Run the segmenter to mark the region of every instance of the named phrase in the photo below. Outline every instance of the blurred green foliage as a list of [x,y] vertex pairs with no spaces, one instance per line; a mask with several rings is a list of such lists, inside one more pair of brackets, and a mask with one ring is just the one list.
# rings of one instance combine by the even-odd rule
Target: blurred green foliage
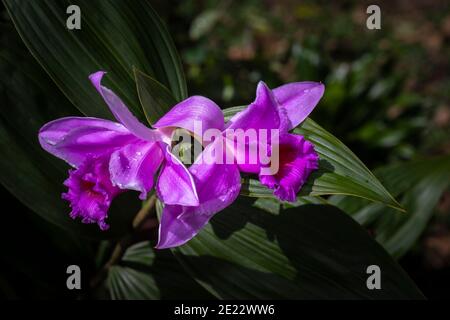
[[309,80],[325,82],[326,88],[324,98],[312,115],[313,119],[341,138],[371,167],[414,158],[420,155],[445,154],[449,152],[450,94],[449,58],[450,52],[450,3],[443,1],[417,1],[413,3],[398,1],[379,1],[382,17],[382,30],[370,30],[366,29],[366,9],[371,1],[253,1],[223,1],[210,0],[206,1],[159,2],[158,10],[167,20],[183,59],[191,94],[207,94],[224,107],[245,104],[253,99],[256,83],[262,79],[272,88],[287,82]]

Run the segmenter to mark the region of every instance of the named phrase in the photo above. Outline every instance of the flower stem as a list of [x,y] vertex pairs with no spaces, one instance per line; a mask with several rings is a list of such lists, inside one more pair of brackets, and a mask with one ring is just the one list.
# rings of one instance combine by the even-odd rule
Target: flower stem
[[156,202],[156,195],[152,195],[144,204],[143,206],[136,215],[132,223],[132,232],[123,237],[120,241],[117,242],[109,259],[105,264],[99,271],[92,279],[90,283],[91,288],[97,288],[100,284],[106,277],[110,268],[120,262],[126,250],[130,245],[134,243],[135,237],[142,227],[147,224],[148,221],[151,221],[150,227],[156,227],[158,223],[151,215]]

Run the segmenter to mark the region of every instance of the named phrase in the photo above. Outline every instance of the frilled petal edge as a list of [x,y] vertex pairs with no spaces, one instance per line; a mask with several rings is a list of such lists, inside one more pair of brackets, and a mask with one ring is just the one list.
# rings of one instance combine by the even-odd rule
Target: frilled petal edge
[[279,169],[274,175],[266,175],[260,174],[259,176],[261,183],[269,188],[274,190],[274,193],[280,200],[293,202],[296,201],[296,196],[299,191],[308,178],[312,171],[318,169],[319,155],[315,152],[313,144],[305,140],[303,136],[291,134],[286,134],[280,137],[279,146]]

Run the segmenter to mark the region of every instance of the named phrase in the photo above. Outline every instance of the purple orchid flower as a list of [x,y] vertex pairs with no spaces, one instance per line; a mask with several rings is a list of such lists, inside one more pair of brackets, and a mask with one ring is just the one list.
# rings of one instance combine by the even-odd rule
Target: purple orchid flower
[[[238,196],[241,188],[241,172],[259,174],[260,182],[274,190],[274,194],[282,200],[294,201],[297,193],[311,172],[318,168],[318,157],[312,144],[299,135],[290,134],[289,131],[303,121],[315,107],[323,94],[324,86],[318,83],[306,82],[287,84],[272,91],[262,82],[258,85],[256,99],[249,107],[237,114],[226,124],[220,109],[212,100],[199,96],[193,96],[177,104],[150,129],[138,121],[119,98],[109,89],[100,84],[105,72],[98,72],[90,76],[91,81],[110,109],[118,122],[86,117],[72,117],[55,120],[43,126],[39,133],[39,141],[45,150],[69,163],[75,169],[69,170],[69,177],[64,183],[68,188],[68,192],[63,194],[63,198],[69,201],[72,209],[71,218],[80,217],[84,223],[97,223],[103,231],[108,228],[106,221],[109,207],[115,196],[126,190],[139,191],[142,200],[153,187],[156,174],[160,170],[155,189],[160,200],[165,204],[160,224],[158,248],[166,248],[182,245],[194,237],[208,222],[213,215],[230,205]],[[269,144],[278,144],[280,165],[277,174],[263,174],[266,163],[242,163],[204,162],[203,158],[212,158],[217,144],[224,143],[227,149],[232,149],[233,157],[247,159],[247,154],[228,140],[226,132],[231,129],[277,129],[280,133],[278,142],[269,140]],[[171,137],[178,127],[195,134],[195,122],[201,122],[203,130],[216,129],[223,133],[220,138],[208,144],[192,166],[188,169],[171,152]],[[259,137],[253,143],[262,144]]]
[[[199,200],[199,205],[195,206],[165,204],[161,218],[157,248],[166,248],[179,246],[190,240],[206,225],[213,215],[227,207],[238,197],[241,186],[240,172],[258,174],[261,183],[274,190],[274,194],[282,200],[295,201],[296,195],[312,171],[318,168],[318,162],[319,158],[312,144],[299,135],[292,134],[288,131],[294,128],[307,118],[324,94],[324,84],[312,82],[303,82],[287,84],[271,91],[262,81],[257,86],[256,99],[246,109],[237,114],[226,124],[212,127],[222,132],[222,137],[209,144],[188,170],[191,174],[194,180]],[[275,129],[279,131],[278,147],[279,153],[279,169],[277,173],[268,175],[261,170],[269,164],[244,162],[230,163],[210,163],[203,159],[213,157],[218,143],[226,145],[225,151],[231,149],[235,158],[248,159],[248,154],[239,154],[248,152],[248,148],[240,148],[235,146],[233,141],[228,141],[226,132],[230,129],[264,129],[268,130]],[[184,118],[184,107],[182,103],[173,108],[170,112],[156,123],[154,127],[177,126],[193,132],[192,123]],[[248,142],[259,145],[259,136],[256,141]],[[198,119],[208,116],[202,113]]]
[[[83,223],[97,223],[102,230],[109,228],[106,220],[108,210],[113,199],[124,190],[132,190],[139,191],[141,200],[145,198],[154,185],[154,177],[159,170],[159,176],[156,183],[156,194],[167,205],[199,206],[199,199],[193,177],[183,164],[171,153],[171,135],[175,127],[160,125],[158,129],[150,129],[138,121],[119,98],[109,89],[100,84],[105,72],[97,72],[90,76],[91,82],[103,98],[118,122],[86,117],[71,117],[55,120],[43,126],[39,133],[40,144],[45,150],[69,163],[75,169],[69,170],[69,177],[64,183],[68,188],[68,192],[62,195],[63,199],[68,200],[72,209],[70,214],[72,218],[81,218]],[[221,110],[209,99],[196,96],[181,102],[186,108],[183,113],[183,123],[193,122],[200,114],[205,128],[223,126],[223,118]],[[166,117],[174,116],[169,113]]]

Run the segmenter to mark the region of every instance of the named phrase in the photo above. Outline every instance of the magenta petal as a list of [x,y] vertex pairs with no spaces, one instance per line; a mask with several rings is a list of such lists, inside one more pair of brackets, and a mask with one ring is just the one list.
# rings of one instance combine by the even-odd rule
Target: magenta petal
[[162,149],[164,145],[164,155],[165,159],[158,179],[156,189],[158,197],[166,204],[171,205],[169,204],[175,205],[176,204],[190,206],[196,206],[199,202],[195,184],[191,174],[181,161],[172,154],[169,147],[162,143],[159,143]]
[[249,139],[244,143],[243,143],[235,138],[234,140],[229,139],[225,139],[226,144],[227,148],[227,152],[233,152],[234,160],[238,167],[241,172],[249,173],[258,174],[260,170],[262,165],[260,160],[259,153],[261,146],[260,142],[258,137],[254,139]]
[[306,119],[313,110],[323,96],[325,88],[323,84],[315,82],[297,82],[284,85],[272,90],[275,97],[278,102],[286,111],[290,123],[289,130],[297,126]]
[[93,118],[85,118],[71,117],[56,120],[46,124],[40,129],[39,136],[39,140],[42,147],[48,152],[68,162],[73,166],[78,166],[89,156],[98,156],[127,144],[138,140],[135,136],[130,133],[123,125],[110,121]]
[[46,124],[40,129],[39,134],[39,139],[44,149],[47,147],[51,147],[61,141],[70,131],[84,127],[95,127],[107,129],[113,131],[125,133],[129,133],[129,131],[122,125],[112,121],[95,118],[83,117],[67,117],[65,118],[61,118],[50,122]]
[[257,88],[255,101],[248,106],[248,107],[231,118],[227,125],[227,129],[256,129],[254,130],[263,129],[283,129],[284,123],[287,119],[280,112],[278,104],[274,96],[271,91],[264,82],[260,81]]
[[[202,227],[206,224],[205,219],[206,218],[199,215],[191,214],[193,215],[183,215],[186,212],[190,212],[189,207],[185,207],[177,205],[166,205],[163,210],[160,222],[159,231],[159,238],[158,243],[156,246],[157,249],[165,249],[180,246],[184,244],[195,236]],[[181,216],[185,217],[181,218]]]
[[141,192],[140,197],[141,200],[145,200],[154,183],[154,177],[163,159],[162,151],[158,143],[149,142],[141,140],[136,142],[137,143],[127,145],[120,149],[112,153],[109,165],[109,169],[112,183],[121,189],[135,190]]
[[176,105],[159,120],[154,126],[155,128],[168,127],[178,127],[183,128],[194,133],[194,122],[197,121],[201,124],[201,130],[213,129],[223,130],[224,126],[224,118],[221,109],[211,100],[205,97],[199,96],[192,96],[181,102]]
[[279,150],[279,169],[277,173],[273,175],[259,175],[261,183],[271,189],[274,189],[274,194],[281,200],[293,202],[296,200],[296,196],[312,171],[318,169],[319,155],[315,152],[313,144],[305,140],[303,136],[291,134],[286,134],[280,137]]
[[[241,181],[239,171],[236,165],[228,164],[210,164],[202,163],[200,157],[189,169],[193,176],[197,188],[200,204],[194,207],[165,205],[162,215],[159,232],[159,241],[157,247],[160,249],[174,247],[182,245],[194,237],[208,222],[216,213],[224,209],[232,203],[238,197],[241,185]],[[209,152],[211,144],[205,149],[204,153]]]
[[106,222],[108,210],[112,201],[122,190],[112,185],[109,176],[108,165],[109,155],[99,157],[89,157],[76,169],[69,171],[69,177],[63,184],[68,187],[68,192],[62,195],[63,199],[69,201],[72,211],[70,215],[73,219],[80,217],[83,223],[97,223],[102,230],[109,229]]
[[102,70],[93,74],[89,77],[92,83],[96,89],[101,95],[113,114],[117,120],[121,123],[130,131],[135,135],[140,138],[147,141],[156,141],[160,140],[160,135],[158,131],[152,130],[141,123],[135,117],[129,110],[119,97],[111,90],[101,85],[102,78],[106,74]]
[[[286,116],[284,110],[280,108],[274,96],[269,88],[263,82],[259,82],[257,89],[255,101],[242,111],[234,116],[227,124],[227,128],[225,131],[228,137],[228,131],[234,130],[234,136],[237,137],[239,130],[244,130],[248,136],[247,140],[243,143],[235,140],[235,146],[234,151],[236,158],[244,161],[238,161],[240,171],[248,173],[258,173],[261,166],[259,156],[257,157],[257,161],[249,161],[249,154],[259,155],[258,151],[262,145],[270,144],[270,138],[272,134],[272,130],[276,130],[280,133],[287,132],[289,121]],[[265,130],[266,135],[262,139],[262,130]]]

